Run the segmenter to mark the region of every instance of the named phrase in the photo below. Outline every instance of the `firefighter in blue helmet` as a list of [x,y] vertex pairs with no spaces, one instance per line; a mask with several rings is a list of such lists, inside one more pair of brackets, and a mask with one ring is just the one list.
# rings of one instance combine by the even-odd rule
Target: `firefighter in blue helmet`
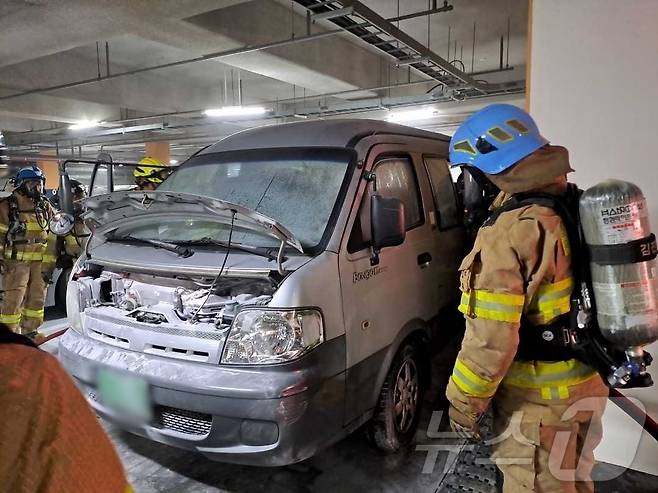
[[3,277],[4,293],[0,310],[0,322],[4,323],[14,331],[23,334],[33,336],[43,321],[47,284],[54,270],[56,257],[48,253],[48,244],[54,242],[55,237],[49,233],[49,222],[53,215],[53,208],[44,196],[45,177],[39,167],[33,166],[20,169],[15,178],[15,189],[10,196],[0,202],[0,253],[4,273]]
[[[572,274],[570,245],[562,218],[551,208],[535,204],[513,209],[504,207],[515,193],[540,193],[561,198],[567,191],[567,174],[572,171],[566,148],[549,145],[528,113],[511,105],[497,104],[485,108],[468,118],[450,140],[450,159],[452,166],[465,166],[489,180],[501,191],[492,206],[493,214],[479,230],[472,250],[460,266],[462,298],[459,309],[466,317],[466,333],[447,389],[452,430],[474,437],[478,437],[478,423],[489,407],[493,406],[494,424],[493,459],[504,475],[504,492],[558,491],[593,492],[590,474],[594,462],[593,451],[601,437],[601,419],[608,391],[597,372],[563,348],[537,344],[537,333],[548,341],[557,321],[570,313],[570,298],[574,285]],[[567,413],[570,406],[589,396],[587,412]],[[554,443],[565,439],[564,450],[555,450]]]

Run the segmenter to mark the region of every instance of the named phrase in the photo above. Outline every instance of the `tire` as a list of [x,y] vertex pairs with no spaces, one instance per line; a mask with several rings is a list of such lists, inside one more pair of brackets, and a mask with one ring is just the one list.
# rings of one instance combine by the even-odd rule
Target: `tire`
[[71,273],[71,269],[69,268],[62,271],[58,279],[57,283],[55,287],[55,293],[54,297],[55,301],[55,306],[57,310],[63,312],[61,313],[66,313],[66,294],[68,282],[69,277]]
[[370,441],[374,446],[386,453],[394,453],[407,445],[413,440],[417,427],[423,400],[426,365],[421,350],[412,341],[404,344],[398,352],[392,363],[381,390],[378,405],[374,415],[367,428],[367,434]]

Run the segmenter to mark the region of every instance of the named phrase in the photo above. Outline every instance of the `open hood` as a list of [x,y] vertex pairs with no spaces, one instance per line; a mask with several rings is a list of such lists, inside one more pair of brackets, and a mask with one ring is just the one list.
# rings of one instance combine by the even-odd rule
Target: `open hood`
[[247,208],[221,200],[205,196],[167,191],[125,191],[88,198],[83,203],[87,210],[82,218],[94,229],[94,235],[104,235],[120,226],[128,226],[157,221],[158,217],[169,217],[202,218],[230,225],[233,212],[235,212],[235,226],[272,236],[303,253],[302,245],[287,229],[272,218]]

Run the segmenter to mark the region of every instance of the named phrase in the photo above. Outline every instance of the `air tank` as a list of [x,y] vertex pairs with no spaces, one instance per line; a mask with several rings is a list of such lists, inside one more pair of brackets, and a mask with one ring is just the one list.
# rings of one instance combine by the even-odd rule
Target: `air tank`
[[618,180],[607,180],[583,192],[580,202],[581,225],[591,258],[590,267],[598,323],[603,336],[617,348],[626,350],[627,354],[634,354],[643,346],[658,340],[658,283],[655,256],[655,240],[651,234],[646,200],[640,188],[631,183]]

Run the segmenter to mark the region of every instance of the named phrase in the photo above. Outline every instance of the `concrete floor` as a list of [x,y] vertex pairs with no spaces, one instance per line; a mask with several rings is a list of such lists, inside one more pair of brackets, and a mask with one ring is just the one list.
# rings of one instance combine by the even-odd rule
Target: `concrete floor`
[[[441,409],[443,390],[435,387],[427,393],[415,444],[403,452],[395,455],[382,455],[368,444],[362,429],[312,458],[296,465],[279,468],[261,468],[213,462],[199,454],[174,448],[127,433],[106,422],[102,422],[120,455],[130,481],[137,493],[173,492],[216,493],[220,492],[243,493],[261,492],[276,493],[340,493],[346,492],[375,493],[429,492],[434,493],[464,491],[488,493],[495,493],[493,466],[470,468],[465,471],[459,465],[471,460],[468,453],[462,453],[456,466],[456,456],[449,459],[447,452],[440,452],[437,460],[426,462],[428,452],[415,447],[442,444],[446,441],[428,438],[427,431],[433,410]],[[598,464],[597,473],[619,472],[619,477],[611,481],[597,483],[597,493],[658,493],[658,477],[605,464]],[[448,355],[455,351],[449,347],[433,361],[433,378],[436,383],[452,364]],[[59,312],[47,311],[48,327],[53,331],[60,325]],[[46,345],[50,353],[57,354],[57,344],[55,340]],[[488,450],[480,450],[480,454],[487,454]]]

